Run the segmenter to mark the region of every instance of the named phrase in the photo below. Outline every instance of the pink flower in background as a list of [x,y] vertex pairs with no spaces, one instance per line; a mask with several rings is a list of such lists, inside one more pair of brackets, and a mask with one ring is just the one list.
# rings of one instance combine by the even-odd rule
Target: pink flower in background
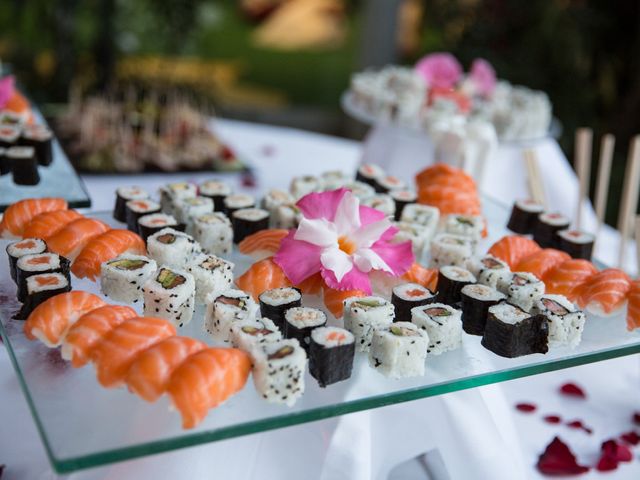
[[462,68],[460,64],[454,56],[448,53],[434,53],[424,57],[416,64],[415,69],[425,80],[430,87],[445,88],[454,88],[461,78],[462,74]]
[[493,92],[497,83],[495,70],[490,63],[483,59],[478,58],[473,61],[469,75],[469,78],[473,83],[479,94],[486,97],[490,96]]
[[345,188],[332,191],[308,194],[299,200],[297,204],[303,216],[297,229],[292,230],[283,240],[274,260],[283,270],[293,284],[299,284],[309,277],[320,271],[325,283],[331,288],[337,290],[361,290],[371,294],[371,285],[368,274],[374,270],[382,271],[394,276],[400,276],[408,270],[414,260],[410,242],[395,243],[389,242],[397,230],[381,211],[360,205],[358,198]]
[[14,94],[15,88],[15,80],[14,76],[10,75],[0,79],[0,108],[3,108]]

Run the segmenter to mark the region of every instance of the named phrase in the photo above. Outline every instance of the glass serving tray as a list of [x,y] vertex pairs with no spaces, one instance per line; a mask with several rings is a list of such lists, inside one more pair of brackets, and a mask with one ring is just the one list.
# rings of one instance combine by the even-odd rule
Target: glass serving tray
[[[3,253],[0,262],[0,329],[30,409],[53,467],[62,473],[190,446],[313,421],[321,419],[546,372],[640,352],[640,334],[627,332],[623,313],[607,318],[588,317],[581,344],[575,349],[555,348],[545,355],[538,354],[512,359],[500,358],[480,345],[480,337],[463,334],[463,348],[437,356],[428,356],[425,376],[400,380],[388,379],[368,366],[366,355],[356,354],[352,378],[324,389],[307,373],[305,394],[292,408],[266,403],[257,395],[250,378],[245,389],[211,412],[205,420],[194,430],[182,430],[179,414],[169,410],[169,401],[164,397],[154,404],[146,403],[123,388],[110,390],[100,387],[91,366],[75,369],[61,359],[58,350],[49,349],[39,342],[26,340],[22,332],[23,322],[10,319],[19,306],[15,298],[15,286],[9,277],[7,259]],[[489,224],[490,237],[478,247],[482,253],[492,242],[506,233],[507,208],[485,197],[482,207]],[[203,308],[199,307],[193,320],[178,333],[210,341],[202,330]],[[229,259],[236,263],[236,276],[246,270],[252,260],[235,252]],[[98,284],[73,278],[73,288],[99,292]],[[91,215],[116,225],[109,212]],[[320,298],[308,297],[303,302],[311,306],[321,306]],[[335,318],[328,323],[341,324]],[[2,250],[7,241],[1,241]]]

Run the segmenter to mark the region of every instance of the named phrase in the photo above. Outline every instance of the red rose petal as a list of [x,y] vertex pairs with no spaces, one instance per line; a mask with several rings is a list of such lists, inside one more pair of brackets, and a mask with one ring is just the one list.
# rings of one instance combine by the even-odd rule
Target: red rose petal
[[571,428],[576,429],[581,429],[587,433],[592,435],[593,431],[593,430],[585,425],[581,420],[573,420],[575,421],[568,422],[566,425]]
[[244,187],[248,187],[251,188],[256,186],[256,181],[254,176],[250,173],[246,173],[242,175],[241,179],[241,183]]
[[603,454],[598,461],[596,468],[599,471],[603,472],[616,470],[618,467],[618,462],[613,458],[604,454]]
[[621,462],[630,462],[633,457],[631,450],[625,445],[616,441],[614,438],[603,443],[601,447],[603,455],[608,455],[615,459],[616,461]]
[[543,454],[538,458],[537,467],[540,472],[547,475],[560,475],[581,474],[589,471],[589,468],[578,464],[575,456],[564,442],[556,436],[546,448]]
[[571,382],[563,384],[560,388],[560,393],[567,396],[571,396],[581,398],[586,398],[586,394],[582,388],[576,384]]
[[537,406],[533,404],[529,403],[518,403],[515,408],[520,411],[524,413],[530,413],[534,412],[537,408]]
[[640,425],[640,412],[635,412],[633,415],[633,421],[638,425]]
[[630,431],[621,435],[621,439],[627,443],[636,446],[640,443],[640,435],[634,431]]
[[561,423],[562,420],[560,416],[556,415],[548,415],[544,417],[543,416],[543,420],[548,423],[553,424],[557,424]]

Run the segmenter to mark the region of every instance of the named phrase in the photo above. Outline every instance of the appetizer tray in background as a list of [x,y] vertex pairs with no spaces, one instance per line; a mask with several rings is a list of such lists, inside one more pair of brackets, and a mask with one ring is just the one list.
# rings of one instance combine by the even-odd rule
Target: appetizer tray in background
[[[100,386],[91,367],[76,369],[60,357],[59,349],[50,349],[41,342],[28,340],[23,333],[24,322],[11,319],[20,308],[6,255],[0,259],[1,331],[31,411],[53,466],[58,472],[67,472],[161,452],[307,422],[348,413],[445,393],[640,352],[640,334],[627,331],[623,310],[605,319],[588,313],[581,343],[573,349],[563,346],[550,349],[548,353],[528,355],[516,358],[503,358],[481,346],[482,337],[463,333],[462,347],[436,356],[427,355],[425,375],[401,379],[388,378],[370,367],[367,354],[356,353],[351,378],[322,388],[307,370],[305,377],[306,390],[293,406],[266,403],[249,380],[243,390],[218,407],[211,410],[203,422],[191,430],[183,430],[179,415],[171,410],[166,396],[151,404],[128,392],[126,388],[106,389]],[[477,252],[486,252],[490,245],[508,233],[505,227],[509,219],[509,209],[487,198],[482,198],[482,213],[486,219],[489,235],[478,244]],[[211,337],[204,329],[204,306],[198,305],[191,322],[177,330],[179,335],[192,337],[212,345]],[[233,251],[221,256],[235,264],[234,275],[236,279],[254,264],[255,259],[241,254],[234,245]],[[335,318],[324,307],[321,296],[304,295],[303,305],[325,310],[329,325],[343,326],[343,321]],[[100,283],[73,277],[73,289],[100,294]],[[113,219],[112,211],[87,214],[117,228],[127,228]],[[141,315],[143,306],[138,303],[132,306]],[[3,250],[10,241],[0,240]],[[389,300],[390,291],[384,297]]]

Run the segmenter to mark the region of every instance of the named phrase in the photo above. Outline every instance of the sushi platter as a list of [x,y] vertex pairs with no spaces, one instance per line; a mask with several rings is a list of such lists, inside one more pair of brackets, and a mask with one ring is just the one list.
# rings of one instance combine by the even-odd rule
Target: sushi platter
[[[364,165],[355,181],[337,173],[292,179],[290,192],[272,190],[258,203],[252,196],[234,194],[221,181],[160,185],[158,198],[132,185],[117,189],[114,211],[79,214],[60,199],[34,199],[10,207],[0,225],[0,244],[8,253],[0,258],[0,331],[52,465],[59,472],[67,472],[522,377],[640,352],[637,284],[620,271],[589,262],[591,236],[558,234],[567,223],[529,202],[507,207],[477,193],[472,180],[452,167],[436,166],[417,175],[417,193],[375,167]],[[607,291],[612,280],[625,285],[624,291]],[[444,183],[455,198],[439,192]],[[555,249],[561,237],[565,251]]]

